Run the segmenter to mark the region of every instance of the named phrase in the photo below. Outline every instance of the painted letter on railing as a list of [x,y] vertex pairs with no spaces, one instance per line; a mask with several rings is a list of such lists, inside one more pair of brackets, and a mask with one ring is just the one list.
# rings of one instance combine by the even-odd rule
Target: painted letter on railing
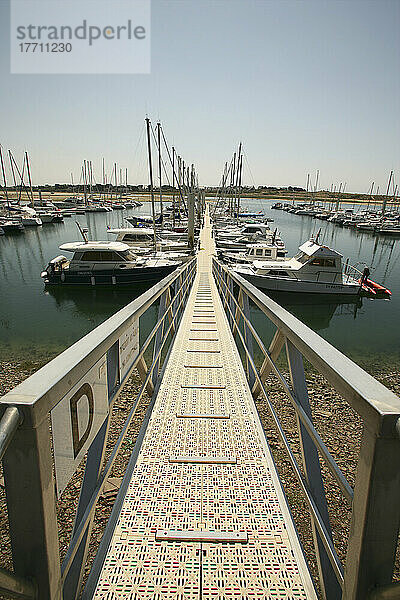
[[108,413],[106,356],[102,357],[54,408],[51,412],[57,495],[60,496],[73,475],[87,450],[98,432]]

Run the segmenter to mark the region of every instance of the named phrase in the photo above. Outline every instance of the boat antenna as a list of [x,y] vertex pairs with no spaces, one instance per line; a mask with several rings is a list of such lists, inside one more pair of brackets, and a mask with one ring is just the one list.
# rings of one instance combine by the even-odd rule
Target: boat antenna
[[315,239],[315,243],[318,244],[319,242],[319,237],[321,233],[321,228],[320,228],[317,234]]
[[78,228],[80,232],[85,243],[89,243],[87,242],[89,241],[87,235],[88,230],[86,228],[82,228],[79,222],[77,221],[75,221]]

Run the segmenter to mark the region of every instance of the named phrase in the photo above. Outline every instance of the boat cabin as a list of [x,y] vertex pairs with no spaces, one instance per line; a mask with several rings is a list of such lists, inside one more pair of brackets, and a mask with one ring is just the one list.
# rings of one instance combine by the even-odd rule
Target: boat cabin
[[282,246],[277,246],[273,245],[267,246],[264,244],[254,244],[247,249],[246,255],[248,258],[258,260],[265,258],[266,259],[276,259],[280,258],[284,259],[288,251]]
[[146,228],[142,227],[134,228],[129,228],[109,229],[108,232],[116,235],[116,242],[119,242],[127,244],[131,246],[135,245],[140,246],[154,246],[154,232],[152,228]]
[[256,260],[253,264],[255,272],[259,275],[265,275],[277,277],[287,277],[304,278],[328,282],[335,281],[342,277],[342,255],[334,250],[316,243],[311,240],[299,246],[299,253],[291,258],[287,258],[277,264],[276,261],[266,261]]
[[70,261],[66,261],[65,257],[57,257],[64,260],[59,261],[64,269],[68,267],[71,270],[101,270],[113,268],[123,268],[127,266],[126,263],[134,263],[137,257],[128,245],[118,242],[74,242],[61,245],[59,249],[74,253]]

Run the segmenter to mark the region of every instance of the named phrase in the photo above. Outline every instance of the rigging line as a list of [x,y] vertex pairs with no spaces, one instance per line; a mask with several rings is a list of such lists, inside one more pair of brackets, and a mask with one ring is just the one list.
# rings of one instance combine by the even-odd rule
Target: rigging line
[[[251,169],[249,159],[248,161],[247,153],[243,150],[242,149],[242,153],[245,159],[245,161],[247,168],[248,168],[252,184],[253,184],[254,190],[256,190],[256,185],[254,177]],[[264,210],[264,207],[262,203],[261,198],[258,198],[258,204],[261,210]]]
[[[133,156],[132,158],[133,164],[134,166],[137,159],[139,151],[139,146],[141,151],[142,149],[144,138],[145,128],[145,124],[143,123],[137,140],[136,145],[133,152]],[[142,151],[140,155],[141,157],[142,155]]]
[[228,168],[225,173],[225,167],[228,163],[225,163],[224,170],[222,174],[221,181],[221,183],[217,191],[216,200],[214,209],[213,214],[213,218],[215,215],[220,202],[222,202],[223,197],[223,193],[227,187],[226,184],[229,175],[232,167],[233,157],[232,157]]
[[[168,174],[166,168],[165,163],[162,157],[161,158],[161,163],[168,183],[171,187],[171,185]],[[156,145],[158,152],[160,152],[160,149],[158,145],[158,141],[155,135],[155,133],[152,124],[150,125],[153,136],[154,141]]]
[[[164,133],[164,130],[162,124],[161,126],[161,131],[165,147],[167,151],[168,156],[171,166],[173,166],[173,165],[170,153]],[[183,204],[185,210],[187,215],[188,215],[188,211],[186,205],[182,191],[182,189],[178,179],[176,176],[176,181],[178,186],[179,194]]]

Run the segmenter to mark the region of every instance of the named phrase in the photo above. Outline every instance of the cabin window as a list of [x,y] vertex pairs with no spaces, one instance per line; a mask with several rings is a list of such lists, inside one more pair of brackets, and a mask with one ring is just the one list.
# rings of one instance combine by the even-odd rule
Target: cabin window
[[288,274],[286,271],[276,270],[272,270],[267,273],[267,274],[271,276],[275,276],[284,277],[288,276]]
[[88,251],[83,253],[81,260],[83,261],[98,262],[114,262],[124,260],[126,260],[124,256],[111,251],[110,252],[100,251]]
[[93,262],[94,261],[100,261],[102,260],[101,255],[102,253],[98,251],[89,251],[83,253],[81,259],[83,261],[89,261]]
[[310,265],[314,266],[329,267],[335,267],[335,261],[334,259],[316,258],[310,262]]
[[256,256],[262,256],[262,249],[256,249]]
[[271,256],[272,252],[271,250],[265,250],[265,256]]
[[277,251],[277,257],[285,257],[285,252],[281,251]]

